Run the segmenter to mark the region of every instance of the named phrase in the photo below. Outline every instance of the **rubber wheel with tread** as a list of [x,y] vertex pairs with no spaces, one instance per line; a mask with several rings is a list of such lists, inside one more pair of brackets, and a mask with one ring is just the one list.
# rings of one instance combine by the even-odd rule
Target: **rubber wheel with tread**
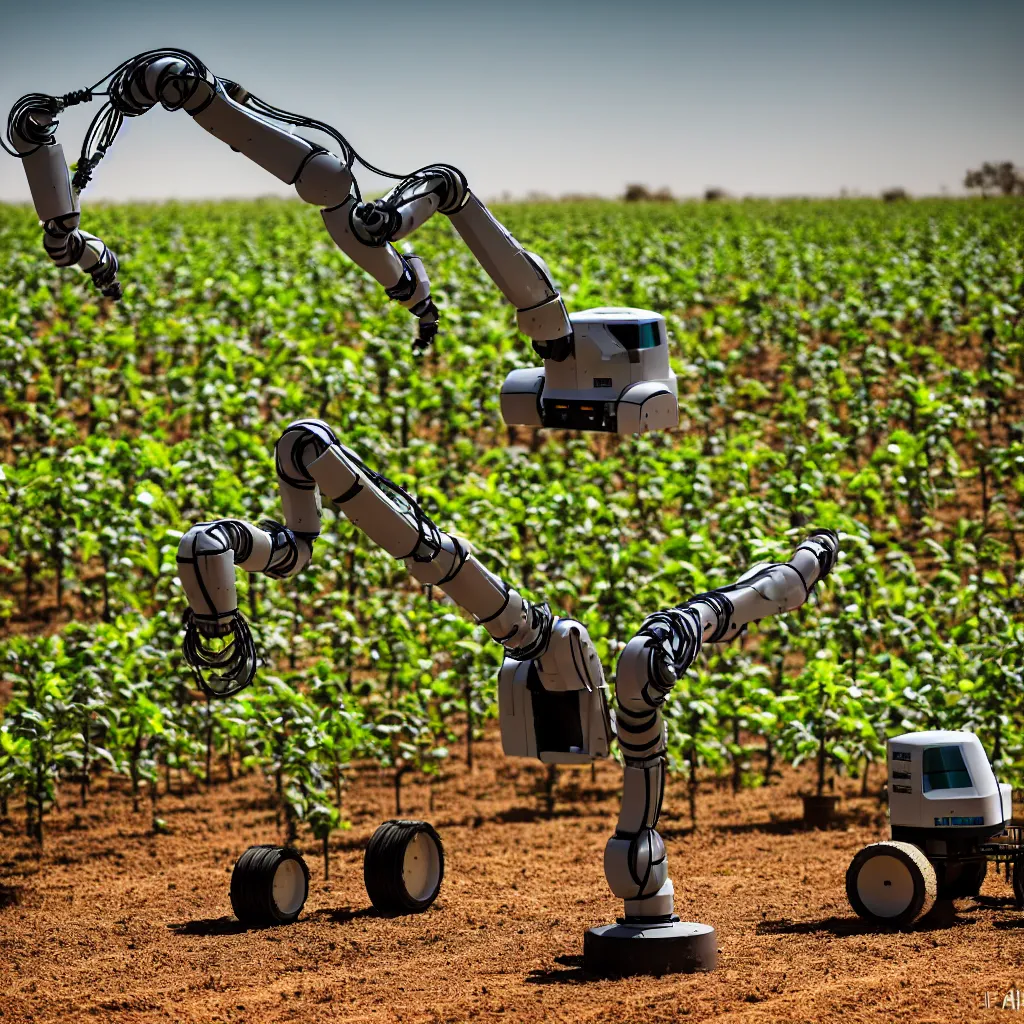
[[288,924],[297,919],[308,897],[309,883],[309,871],[301,855],[295,849],[271,845],[256,845],[247,849],[236,862],[231,878],[230,899],[235,915],[242,924],[253,926]]
[[1012,881],[1015,903],[1018,909],[1024,909],[1024,860],[1019,859],[1014,862],[1012,872]]
[[367,847],[364,860],[364,879],[367,893],[374,908],[381,913],[402,914],[423,912],[434,902],[440,890],[444,873],[444,852],[440,837],[431,825],[424,821],[397,820],[386,821],[376,830]]
[[908,925],[927,914],[934,904],[937,894],[937,881],[935,869],[921,850],[908,842],[886,841],[869,845],[856,854],[846,874],[846,889],[850,905],[861,918],[875,925],[886,927],[900,927]]

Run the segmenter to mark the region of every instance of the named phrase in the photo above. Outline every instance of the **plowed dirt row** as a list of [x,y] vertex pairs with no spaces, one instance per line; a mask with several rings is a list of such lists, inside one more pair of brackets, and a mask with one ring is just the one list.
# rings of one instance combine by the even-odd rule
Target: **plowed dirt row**
[[717,927],[721,952],[719,970],[709,975],[600,981],[584,974],[581,957],[584,928],[613,920],[621,911],[602,879],[602,851],[617,815],[619,772],[613,764],[562,772],[554,818],[539,813],[540,767],[502,759],[493,740],[486,743],[472,776],[455,764],[429,813],[427,786],[404,786],[405,815],[433,821],[446,844],[447,872],[440,899],[420,916],[385,919],[370,911],[362,881],[362,850],[376,826],[395,811],[389,778],[372,769],[354,774],[347,796],[353,827],[332,840],[331,881],[325,882],[318,843],[300,843],[312,873],[311,895],[301,919],[293,926],[245,932],[232,918],[227,889],[233,861],[249,844],[281,840],[267,786],[257,776],[159,803],[171,835],[151,835],[149,808],[136,816],[122,793],[99,793],[83,812],[68,805],[54,816],[40,865],[13,820],[5,823],[0,862],[0,1018],[4,1023],[89,1021],[136,1022],[421,1021],[608,1022],[729,1021],[1004,1021],[1006,992],[1024,988],[1024,914],[1013,909],[1008,884],[990,873],[979,900],[964,900],[906,934],[873,934],[851,914],[843,889],[844,870],[857,848],[886,835],[878,799],[857,797],[858,783],[841,783],[844,819],[831,831],[804,831],[798,794],[811,778],[793,770],[774,786],[733,794],[707,782],[698,801],[699,829],[690,830],[682,784],[671,785],[661,830],[667,842],[679,913]]

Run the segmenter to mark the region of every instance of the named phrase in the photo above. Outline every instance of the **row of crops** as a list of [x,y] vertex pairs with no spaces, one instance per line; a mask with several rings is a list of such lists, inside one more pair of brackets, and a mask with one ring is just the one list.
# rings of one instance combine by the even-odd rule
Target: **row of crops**
[[137,807],[246,770],[262,772],[291,834],[304,827],[323,840],[344,823],[346,781],[368,761],[390,771],[400,804],[403,779],[422,774],[442,790],[453,758],[466,759],[494,707],[499,650],[442,595],[412,584],[403,569],[328,507],[313,566],[293,580],[241,579],[239,594],[265,660],[253,689],[211,705],[197,691],[179,652],[183,596],[174,575],[177,540],[192,522],[224,516],[279,518],[271,449],[284,424],[300,416],[321,416],[372,464],[412,491],[443,528],[472,539],[481,558],[513,584],[585,622],[608,670],[645,615],[730,580],[752,561],[785,559],[813,525],[840,530],[844,553],[835,573],[800,612],[761,622],[735,644],[706,650],[667,706],[671,771],[693,781],[713,774],[737,787],[767,782],[782,764],[816,759],[820,787],[837,770],[868,778],[888,736],[908,728],[965,727],[979,731],[1004,778],[1024,778],[1022,578],[1024,530],[1024,320],[1024,206],[1014,200],[622,206],[614,203],[523,205],[497,211],[519,238],[547,258],[571,309],[622,303],[666,314],[683,415],[680,431],[636,439],[505,428],[496,401],[506,372],[534,361],[509,308],[445,223],[431,223],[416,236],[442,311],[442,336],[423,360],[411,355],[411,320],[333,247],[313,209],[287,202],[105,207],[89,210],[85,222],[123,257],[124,303],[101,304],[85,280],[47,265],[28,209],[0,208],[0,703],[0,818],[17,813],[39,843],[55,799],[86,802],[97,779],[121,777]]

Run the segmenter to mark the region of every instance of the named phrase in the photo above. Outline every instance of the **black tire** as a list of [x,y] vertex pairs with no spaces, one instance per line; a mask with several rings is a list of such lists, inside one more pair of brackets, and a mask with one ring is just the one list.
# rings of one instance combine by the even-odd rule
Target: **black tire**
[[431,825],[423,821],[389,820],[377,829],[367,847],[364,860],[364,880],[367,893],[374,908],[381,913],[402,914],[423,912],[434,902],[440,890],[444,873],[444,853],[441,839]]
[[1018,859],[1014,861],[1012,875],[1012,883],[1016,907],[1019,909],[1024,909],[1024,860]]
[[236,862],[231,878],[230,899],[235,915],[242,924],[250,926],[265,926],[291,923],[297,919],[308,897],[309,883],[309,871],[303,859],[295,849],[271,845],[256,845],[247,849]]
[[903,927],[926,915],[935,903],[937,892],[937,881],[935,869],[920,849],[907,842],[887,841],[869,845],[856,854],[846,874],[846,891],[851,906],[862,919],[878,927],[896,928]]

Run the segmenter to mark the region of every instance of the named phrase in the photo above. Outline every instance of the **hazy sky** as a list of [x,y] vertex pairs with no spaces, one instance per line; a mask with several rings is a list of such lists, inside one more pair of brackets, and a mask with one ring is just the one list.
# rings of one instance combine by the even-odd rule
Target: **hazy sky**
[[[277,106],[328,121],[372,162],[401,173],[435,160],[455,163],[481,195],[582,192],[616,194],[633,181],[691,196],[714,184],[739,194],[834,194],[844,187],[869,194],[899,184],[918,194],[960,190],[964,170],[989,158],[1024,162],[1024,0],[720,0],[716,2],[527,0],[359,3],[292,0],[55,3],[0,0],[0,103],[4,111],[27,91],[60,93],[90,85],[123,60],[145,49],[175,45],[195,52],[211,69]],[[85,194],[87,199],[293,194],[292,190],[206,134],[185,114],[156,110],[127,123]],[[69,160],[74,160],[97,102],[64,114],[58,134]],[[0,199],[27,201],[29,192],[17,161],[0,153]],[[359,179],[366,191],[380,190],[381,181],[366,173]]]

